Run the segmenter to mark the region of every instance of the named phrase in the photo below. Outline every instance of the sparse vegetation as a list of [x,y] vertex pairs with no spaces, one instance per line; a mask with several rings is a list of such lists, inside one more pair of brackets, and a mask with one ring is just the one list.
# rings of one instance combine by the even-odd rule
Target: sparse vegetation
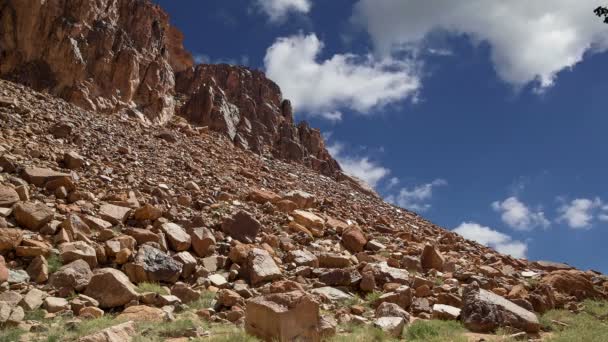
[[374,291],[366,295],[365,301],[369,304],[373,303],[374,302],[378,299],[379,299],[382,294],[383,293],[376,291]]
[[418,320],[411,325],[410,327],[406,329],[406,337],[407,341],[424,342],[442,342],[446,341],[455,342],[467,342],[467,339],[464,335],[465,329],[460,322],[452,321],[430,320]]
[[45,311],[41,309],[35,309],[37,310],[27,311],[25,313],[25,318],[26,320],[41,321],[44,319],[45,315]]
[[552,336],[547,340],[551,342],[599,342],[608,341],[608,302],[587,300],[583,303],[584,307],[581,313],[575,314],[566,310],[553,310],[548,312],[541,317],[541,323],[544,328],[552,331]]
[[0,326],[0,342],[11,342],[18,341],[20,338],[25,332],[25,331],[15,328],[1,328]]
[[184,336],[187,331],[196,329],[200,324],[195,323],[195,321],[188,319],[177,319],[177,320],[160,324],[154,322],[138,324],[138,332],[142,335],[140,341],[163,341],[167,338],[172,338]]
[[206,309],[212,307],[213,302],[217,293],[209,291],[204,291],[201,295],[199,299],[187,305],[193,310],[197,310]]
[[381,330],[372,326],[362,325],[349,324],[342,327],[342,332],[333,337],[329,339],[329,342],[383,342],[396,341],[398,340],[387,335]]
[[63,265],[62,259],[61,259],[59,255],[55,254],[51,254],[48,258],[47,260],[48,266],[48,274],[52,274],[58,271]]
[[138,284],[136,290],[140,293],[152,292],[161,295],[169,295],[168,291],[159,284],[157,283],[156,283],[143,282]]

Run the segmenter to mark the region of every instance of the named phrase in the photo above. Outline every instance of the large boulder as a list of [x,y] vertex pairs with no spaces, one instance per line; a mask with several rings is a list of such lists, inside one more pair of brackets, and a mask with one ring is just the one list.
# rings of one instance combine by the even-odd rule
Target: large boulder
[[136,326],[134,321],[130,321],[125,323],[119,324],[80,338],[77,342],[127,342],[131,341],[136,334]]
[[588,298],[606,298],[606,294],[594,287],[589,275],[577,270],[557,270],[542,278],[541,283],[542,284],[551,286],[557,292],[576,297],[579,301]]
[[266,341],[278,341],[282,342],[295,341],[303,341],[320,342],[319,328],[320,324],[319,307],[318,303],[311,297],[302,291],[294,291],[292,292],[273,294],[255,298],[248,300],[246,306],[245,329],[248,333]]
[[363,251],[365,246],[367,243],[367,239],[363,233],[359,228],[350,228],[343,232],[342,237],[342,245],[348,250],[353,253],[357,253]]
[[30,183],[35,185],[38,187],[43,187],[47,183],[59,179],[63,178],[67,178],[71,179],[71,175],[69,174],[58,172],[50,169],[34,167],[27,167],[23,172],[23,178]]
[[67,294],[73,291],[80,292],[84,290],[89,284],[93,274],[89,265],[85,260],[76,260],[63,266],[50,276],[49,283],[52,287],[60,291],[60,293]]
[[247,260],[247,270],[252,285],[258,285],[264,282],[275,280],[281,277],[281,271],[272,257],[266,250],[255,248],[249,253]]
[[434,247],[428,244],[425,246],[421,256],[421,264],[423,269],[426,270],[434,269],[439,271],[443,271],[444,259],[440,252]]
[[110,268],[106,268],[96,270],[88,285],[84,294],[98,301],[100,308],[107,309],[124,306],[126,304],[138,298],[138,295],[135,286],[131,283],[129,279],[125,274],[118,270]]
[[85,260],[90,266],[93,270],[97,265],[97,254],[94,248],[89,245],[83,241],[76,241],[62,244],[59,248],[62,261],[65,263],[69,263],[76,260]]
[[195,253],[200,257],[207,257],[213,254],[215,251],[216,240],[211,230],[204,227],[194,228],[190,234],[192,243],[192,247]]
[[156,282],[175,283],[179,278],[182,273],[183,265],[167,254],[158,249],[148,245],[142,245],[139,249],[133,262],[125,265],[125,271],[131,280],[136,283],[145,282]]
[[373,274],[375,281],[376,285],[382,286],[387,283],[396,283],[405,285],[409,283],[409,272],[403,269],[396,268],[388,266],[389,265],[385,262],[380,263],[370,263],[365,266],[361,272],[362,274],[369,273]]
[[21,244],[23,237],[23,230],[19,229],[5,228],[0,228],[0,253],[11,251]]
[[164,223],[160,227],[167,237],[169,241],[169,244],[172,249],[177,252],[185,251],[189,249],[191,245],[191,238],[189,234],[180,226],[176,224],[172,223]]
[[493,332],[500,327],[510,327],[530,333],[537,333],[540,329],[540,324],[537,316],[533,313],[500,296],[488,291],[479,288],[478,284],[475,282],[466,286],[463,293],[464,301],[461,313],[461,318],[466,328],[474,332],[484,333]]
[[245,243],[253,243],[261,227],[261,225],[249,212],[241,211],[232,217],[225,218],[222,224],[222,230],[238,241]]
[[49,222],[53,219],[54,213],[50,208],[43,204],[39,203],[29,203],[21,203],[16,205],[14,209],[14,213],[15,219],[20,226],[29,230],[37,231],[44,225]]
[[0,184],[0,207],[10,207],[14,204],[20,201],[20,199],[19,195],[15,190],[14,188]]

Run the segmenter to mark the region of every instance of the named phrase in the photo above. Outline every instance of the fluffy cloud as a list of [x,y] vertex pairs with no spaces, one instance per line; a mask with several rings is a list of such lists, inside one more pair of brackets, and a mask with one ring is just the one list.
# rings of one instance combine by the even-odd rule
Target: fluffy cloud
[[[416,186],[412,188],[402,188],[397,195],[391,195],[386,198],[387,201],[395,204],[403,208],[410,210],[421,212],[428,210],[431,206],[428,202],[432,197],[434,188],[447,185],[447,181],[440,179],[433,180],[433,182]],[[393,178],[390,183],[393,183]]]
[[[570,228],[577,229],[585,229],[590,228],[594,219],[597,209],[602,207],[602,201],[597,197],[593,199],[588,199],[584,198],[572,200],[570,203],[563,204],[558,210],[560,214],[558,221],[567,223]],[[605,213],[599,215],[600,220],[608,219]]]
[[495,211],[500,212],[502,221],[509,226],[517,230],[530,230],[539,227],[546,228],[551,224],[545,217],[543,211],[534,212],[529,209],[525,204],[519,201],[517,197],[510,197],[502,202],[498,201],[492,203],[492,207]]
[[379,53],[387,55],[400,50],[418,48],[422,45],[429,33],[441,30],[454,34],[467,35],[474,43],[487,42],[491,49],[491,58],[500,77],[507,82],[519,87],[538,80],[540,89],[553,85],[557,72],[572,67],[581,61],[587,51],[603,51],[608,49],[608,37],[605,26],[590,13],[598,5],[596,0],[567,0],[541,1],[519,0],[500,1],[472,0],[455,4],[452,0],[430,0],[422,1],[400,0],[360,0],[356,5],[354,20],[364,26],[369,33]]
[[350,155],[345,152],[344,145],[338,142],[328,146],[328,150],[332,155],[340,164],[340,165],[346,173],[356,177],[364,181],[372,187],[377,187],[378,182],[390,174],[390,170],[373,161],[367,156]]
[[513,240],[510,236],[491,229],[491,228],[472,222],[464,222],[457,226],[453,231],[467,239],[472,240],[484,245],[492,248],[501,253],[508,254],[516,258],[526,258],[527,244],[521,241]]
[[339,118],[337,110],[345,107],[364,114],[374,108],[415,96],[420,84],[413,64],[386,59],[378,60],[370,56],[358,56],[350,54],[337,54],[326,60],[319,60],[319,56],[323,48],[323,44],[315,34],[304,35],[300,34],[295,36],[280,38],[267,50],[264,61],[267,75],[280,86],[285,97],[291,100],[297,110],[305,111],[312,115],[318,115],[331,119]]
[[280,22],[286,19],[289,13],[301,13],[305,14],[310,12],[312,5],[311,0],[257,0],[257,4],[260,10],[266,14],[272,22]]

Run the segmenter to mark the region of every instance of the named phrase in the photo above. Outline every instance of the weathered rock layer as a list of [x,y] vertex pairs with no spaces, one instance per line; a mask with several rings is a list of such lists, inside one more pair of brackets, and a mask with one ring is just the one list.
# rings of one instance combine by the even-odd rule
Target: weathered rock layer
[[295,126],[290,102],[283,99],[279,87],[260,72],[241,67],[222,65],[194,65],[191,54],[183,48],[183,34],[169,24],[168,15],[159,7],[146,0],[101,0],[97,1],[39,0],[0,0],[0,77],[51,93],[83,108],[99,112],[112,113],[124,111],[152,123],[165,124],[177,113],[194,123],[227,134],[235,144],[260,154],[269,153],[282,159],[302,163],[327,175],[336,175],[340,169],[338,163],[329,155],[319,131],[311,128],[305,122]]

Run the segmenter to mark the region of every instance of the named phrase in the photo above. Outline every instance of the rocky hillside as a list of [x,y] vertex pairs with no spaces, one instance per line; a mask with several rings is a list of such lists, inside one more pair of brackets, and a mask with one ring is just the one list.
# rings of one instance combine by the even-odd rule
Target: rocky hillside
[[[394,207],[347,184],[315,173],[305,166],[263,157],[235,147],[226,135],[195,127],[175,116],[163,130],[126,115],[106,116],[80,109],[50,95],[34,92],[21,85],[0,81],[0,168],[0,251],[4,256],[0,268],[0,321],[7,326],[17,326],[35,333],[43,323],[25,317],[30,311],[43,309],[46,318],[74,315],[76,321],[122,312],[120,320],[167,320],[209,292],[217,299],[196,314],[215,323],[231,322],[262,338],[310,336],[311,341],[335,332],[337,322],[373,323],[393,333],[415,317],[460,320],[472,331],[487,332],[506,325],[534,335],[541,328],[534,312],[541,313],[556,307],[575,310],[584,298],[604,298],[608,281],[600,274],[575,270],[567,265],[514,259],[457,236],[408,211]],[[343,306],[355,296],[369,299],[368,306]],[[163,294],[145,291],[147,284],[163,285]]]
[[374,326],[388,336],[399,337],[405,327],[416,321],[437,320],[460,322],[473,333],[491,333],[507,326],[518,338],[543,338],[538,315],[556,308],[579,312],[585,299],[606,299],[608,278],[594,271],[581,271],[564,264],[511,258],[438,227],[414,213],[389,205],[352,179],[339,175],[339,167],[327,152],[319,133],[305,124],[295,124],[290,103],[282,99],[279,88],[260,72],[226,65],[194,65],[181,46],[181,35],[169,26],[165,12],[147,1],[0,0],[0,72],[8,81],[0,81],[0,329],[17,331],[22,341],[145,341],[223,338],[217,327],[233,326],[263,340],[317,341],[345,334],[344,325]]
[[227,134],[237,145],[260,154],[269,153],[286,160],[302,163],[326,175],[337,176],[340,170],[338,163],[327,152],[319,131],[312,129],[305,123],[295,125],[290,101],[283,100],[280,89],[260,72],[224,65],[194,65],[191,55],[183,47],[181,33],[169,24],[168,14],[148,0],[109,0],[89,1],[57,0],[0,0],[0,78],[24,84],[34,89],[49,92],[83,108],[99,113],[115,113],[126,112],[147,122],[164,125],[177,114],[187,118],[194,125],[203,126]]

